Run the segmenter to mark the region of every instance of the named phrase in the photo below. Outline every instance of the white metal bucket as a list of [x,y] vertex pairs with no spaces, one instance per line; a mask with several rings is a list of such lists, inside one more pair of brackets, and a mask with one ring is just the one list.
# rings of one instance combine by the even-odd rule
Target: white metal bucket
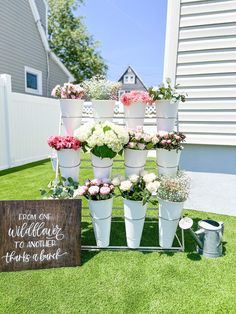
[[112,122],[114,114],[114,109],[116,101],[114,100],[92,100],[93,112],[94,118],[96,122],[105,121],[110,121]]
[[110,178],[112,169],[113,159],[107,158],[102,158],[98,157],[93,154],[91,154],[92,164],[93,166],[94,178],[98,178],[101,179],[106,178]]
[[179,221],[181,217],[183,210],[184,202],[172,202],[158,198],[159,206],[159,243],[162,248],[168,249],[172,247],[173,242]]
[[105,247],[109,246],[110,239],[111,221],[112,210],[113,198],[106,200],[99,200],[97,201],[93,200],[89,200],[89,207],[92,218],[92,220],[94,231],[96,242],[98,247]]
[[178,108],[178,102],[174,103],[173,103],[168,100],[160,100],[156,101],[156,105],[157,125],[157,131],[165,131],[170,132],[174,130],[177,116]]
[[141,201],[135,201],[124,199],[124,208],[125,224],[126,234],[127,246],[130,248],[138,248],[140,245],[143,230],[146,212],[147,208],[147,204],[143,205]]
[[75,130],[80,127],[82,119],[83,106],[84,100],[78,99],[60,99],[60,104],[62,119],[67,135],[73,136]]
[[67,179],[70,177],[76,182],[78,182],[80,165],[80,149],[76,150],[72,149],[63,149],[58,151],[57,150],[57,155],[59,163],[60,173],[61,171],[61,176]]
[[141,171],[143,171],[145,166],[148,152],[148,150],[138,150],[130,149],[126,148],[124,151],[125,172],[126,176],[128,176],[134,174],[139,175]]
[[180,158],[181,151],[179,149],[178,152],[175,150],[173,150],[169,151],[165,149],[159,148],[156,151],[156,160],[158,169],[158,173],[159,177],[161,175],[176,176],[178,169],[179,162]]
[[141,103],[134,103],[128,106],[124,106],[125,123],[128,128],[134,129],[138,126],[143,126],[144,122],[144,118],[145,114],[146,104],[139,102]]

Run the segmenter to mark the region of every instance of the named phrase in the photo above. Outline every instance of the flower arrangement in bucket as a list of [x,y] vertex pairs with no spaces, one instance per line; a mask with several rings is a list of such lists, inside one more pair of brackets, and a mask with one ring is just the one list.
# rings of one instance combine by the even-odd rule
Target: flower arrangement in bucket
[[166,79],[166,82],[161,84],[158,86],[149,88],[149,94],[152,99],[152,101],[156,103],[157,123],[157,130],[173,131],[175,124],[176,119],[178,110],[178,104],[181,100],[181,102],[185,102],[186,98],[186,93],[179,93],[177,89],[179,86],[178,84],[172,87],[170,79]]
[[105,247],[109,246],[110,236],[111,222],[112,208],[114,193],[114,185],[107,179],[95,179],[91,180],[87,180],[83,186],[79,186],[78,190],[76,190],[74,194],[74,198],[81,196],[85,197],[88,201],[90,211],[92,218],[93,225],[96,242],[98,247]]
[[75,132],[75,136],[83,143],[82,145],[84,152],[90,151],[91,155],[94,173],[94,178],[109,178],[111,174],[113,159],[117,154],[122,155],[124,146],[128,143],[129,138],[128,131],[122,127],[116,125],[108,121],[103,122],[94,123],[88,123],[82,126]]
[[74,130],[81,125],[83,106],[84,101],[83,99],[85,96],[85,92],[84,88],[80,85],[75,85],[71,83],[66,83],[62,86],[58,85],[53,88],[51,95],[60,99],[60,106],[62,119],[67,135],[73,135]]
[[153,144],[156,149],[156,160],[158,168],[158,175],[167,175],[174,176],[176,175],[179,163],[181,151],[183,148],[182,144],[185,140],[186,136],[180,132],[169,132],[161,131],[154,135],[152,139]]
[[120,89],[121,85],[119,82],[107,80],[101,76],[95,76],[88,80],[83,82],[83,86],[86,92],[86,98],[92,102],[94,117],[96,121],[106,121],[104,120],[112,121],[114,113],[114,109],[115,103],[118,98],[118,90]]
[[61,99],[82,99],[85,95],[85,91],[83,87],[81,85],[77,84],[76,85],[68,82],[69,83],[65,83],[63,86],[57,85],[54,87],[51,93],[51,96]]
[[157,194],[159,205],[159,238],[160,246],[164,248],[170,248],[172,245],[180,218],[181,218],[183,209],[184,203],[187,199],[189,195],[190,189],[190,178],[183,173],[184,172],[179,172],[176,177],[162,176],[160,180],[160,186],[158,190]]
[[148,92],[144,91],[134,90],[128,93],[124,93],[120,98],[121,103],[122,102],[124,106],[124,110],[126,121],[126,126],[130,128],[135,128],[138,126],[143,126],[145,113],[146,105],[148,104],[152,104],[153,101]]
[[51,136],[48,140],[48,145],[53,148],[57,151],[57,155],[61,176],[67,179],[70,177],[76,182],[78,182],[79,171],[80,165],[80,152],[81,142],[76,138],[72,136]]
[[138,248],[140,245],[141,238],[144,224],[147,207],[147,205],[150,201],[154,206],[158,201],[152,196],[157,192],[160,184],[157,177],[154,173],[148,173],[145,171],[138,175],[132,175],[127,179],[116,177],[112,180],[113,185],[117,187],[121,196],[123,197],[124,203],[124,210],[125,222],[126,236],[127,244],[129,248]]
[[144,132],[143,127],[138,127],[135,129],[128,129],[129,136],[129,140],[127,144],[125,146],[124,152],[125,168],[126,174],[127,176],[133,174],[139,174],[144,168],[146,162],[148,151],[148,150],[153,149],[154,146],[152,140],[152,135],[148,134],[149,133]]

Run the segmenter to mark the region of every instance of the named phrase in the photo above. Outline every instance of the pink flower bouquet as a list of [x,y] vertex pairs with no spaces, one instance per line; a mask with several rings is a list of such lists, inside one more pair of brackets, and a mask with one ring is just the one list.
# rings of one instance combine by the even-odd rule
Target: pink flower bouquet
[[153,101],[151,97],[150,97],[148,92],[135,90],[128,93],[123,94],[120,98],[120,100],[123,104],[125,106],[129,106],[134,103],[152,104]]
[[81,146],[81,142],[76,138],[72,136],[51,136],[48,140],[48,145],[53,148],[57,150],[68,149],[78,150]]
[[73,84],[68,82],[69,83],[66,83],[62,86],[58,85],[54,87],[51,93],[51,96],[63,99],[82,99],[85,95],[85,90],[79,85],[78,84],[76,85]]
[[152,135],[148,134],[144,132],[143,127],[138,127],[135,129],[130,129],[128,130],[129,136],[129,142],[125,145],[125,149],[126,148],[137,150],[148,150],[153,149],[154,146],[152,142]]
[[161,131],[152,137],[152,142],[155,148],[160,148],[165,149],[169,151],[174,150],[178,151],[183,149],[183,146],[180,144],[184,142],[186,137],[183,133],[179,132],[169,132]]
[[87,180],[83,186],[79,186],[78,190],[76,190],[74,194],[74,198],[78,197],[79,196],[84,196],[86,199],[91,200],[104,200],[111,199],[114,195],[114,190],[115,188],[113,184],[107,179],[95,179],[91,180]]

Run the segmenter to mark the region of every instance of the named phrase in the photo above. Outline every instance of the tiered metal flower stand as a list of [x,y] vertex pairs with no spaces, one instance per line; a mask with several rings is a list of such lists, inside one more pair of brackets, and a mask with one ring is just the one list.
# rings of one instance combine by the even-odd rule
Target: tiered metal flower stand
[[[185,248],[184,231],[178,227],[177,231],[175,235],[174,244],[171,248],[165,249],[161,247],[156,245],[150,246],[141,246],[136,249],[131,249],[124,245],[111,245],[105,248],[97,247],[96,245],[92,245],[88,243],[84,243],[82,233],[82,250],[91,251],[109,250],[114,251],[135,250],[139,251],[154,252],[154,251],[161,252],[184,252]],[[155,106],[147,106],[146,111],[144,123],[144,131],[147,127],[152,132],[156,132],[156,113]],[[145,233],[145,228],[149,225],[155,225],[157,228],[153,228],[152,233],[152,239],[158,239],[158,209],[156,208],[148,208],[148,211],[152,212],[154,211],[157,215],[155,216],[147,215],[145,218],[144,228],[143,233]],[[85,123],[94,119],[92,113],[92,107],[85,104],[84,109],[82,120],[82,123]],[[124,120],[124,115],[117,106],[115,109],[115,113],[113,118],[113,122],[119,125],[125,125]],[[118,214],[113,216],[112,215],[111,231],[111,235],[114,224],[124,224],[124,216]],[[88,220],[92,222],[92,220],[89,214],[89,208],[83,205],[82,216],[82,225]],[[91,160],[87,159],[82,159],[80,169],[88,169],[91,165]],[[121,170],[125,169],[114,164],[125,161],[121,159],[119,160],[114,160],[113,167],[113,174],[117,173]],[[149,170],[156,171],[156,167],[146,166],[154,162],[156,166],[155,160],[147,160],[145,170]],[[113,206],[113,212],[122,211],[124,207],[117,207]],[[178,129],[178,118],[177,120],[177,131]]]

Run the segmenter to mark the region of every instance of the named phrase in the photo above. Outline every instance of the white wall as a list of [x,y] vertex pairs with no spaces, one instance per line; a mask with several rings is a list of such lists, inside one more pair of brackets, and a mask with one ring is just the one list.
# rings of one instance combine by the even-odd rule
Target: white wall
[[51,151],[47,144],[47,140],[49,136],[58,134],[60,113],[59,106],[59,101],[54,99],[35,96],[11,92],[11,77],[8,75],[0,75],[0,140],[2,144],[0,151],[0,169],[4,169],[24,164],[46,158]]
[[168,10],[164,70],[164,78],[170,77],[174,83],[180,84],[180,90],[186,91],[188,95],[186,103],[180,105],[179,118],[179,127],[187,136],[187,143],[181,157],[181,168],[188,170],[193,182],[192,195],[186,206],[189,208],[227,214],[236,215],[236,199],[234,195],[236,187],[236,53],[236,1],[214,0],[168,0]]

